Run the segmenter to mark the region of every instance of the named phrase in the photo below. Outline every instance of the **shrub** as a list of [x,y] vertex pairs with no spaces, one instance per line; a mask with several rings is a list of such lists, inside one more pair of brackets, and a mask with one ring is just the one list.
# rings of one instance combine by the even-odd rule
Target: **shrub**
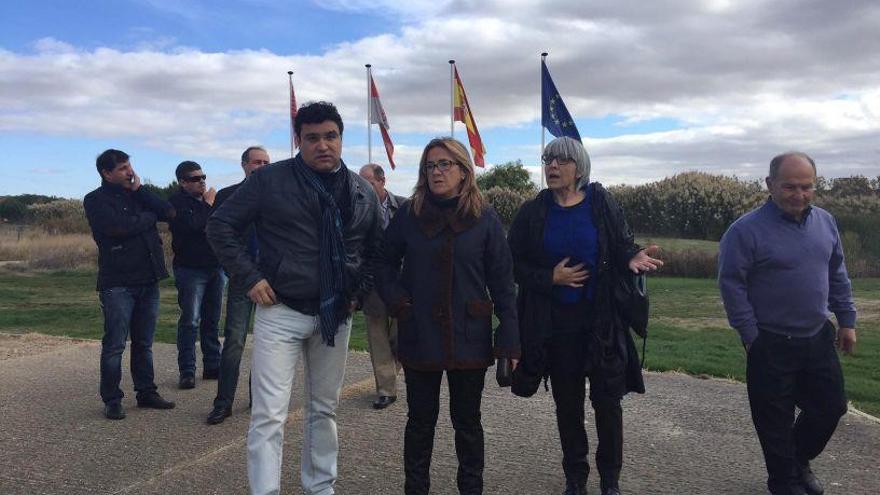
[[531,180],[529,172],[525,168],[521,161],[518,160],[514,162],[509,162],[491,167],[489,170],[477,175],[476,180],[478,187],[483,191],[487,191],[495,187],[504,188],[524,194],[533,195],[538,191]]
[[696,172],[686,172],[654,183],[637,186],[614,186],[610,189],[624,210],[628,221],[635,231],[667,236],[712,240],[718,240],[732,222],[741,215],[757,206],[767,197],[758,182],[746,182],[736,178]]
[[31,205],[27,208],[34,224],[41,227],[51,234],[86,233],[90,233],[90,229],[86,219],[82,201],[73,199],[60,199],[48,203]]
[[520,192],[507,188],[497,187],[491,188],[483,193],[484,198],[491,204],[497,213],[503,225],[507,228],[511,224],[516,213],[524,202],[534,197],[533,193]]

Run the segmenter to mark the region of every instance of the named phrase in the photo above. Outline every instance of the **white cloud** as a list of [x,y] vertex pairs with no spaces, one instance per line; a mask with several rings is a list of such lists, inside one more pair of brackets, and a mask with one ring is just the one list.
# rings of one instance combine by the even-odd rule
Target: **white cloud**
[[[493,162],[519,158],[534,166],[538,143],[496,144],[492,137],[532,122],[539,118],[539,52],[550,51],[549,68],[573,115],[583,118],[621,117],[620,137],[585,140],[594,158],[594,177],[610,182],[646,182],[687,168],[759,177],[772,154],[796,147],[814,154],[825,175],[880,174],[880,36],[880,6],[868,1],[830,3],[814,0],[773,2],[708,0],[698,3],[669,0],[613,3],[560,0],[545,2],[411,2],[335,0],[321,6],[351,12],[384,10],[407,21],[399,32],[353,40],[309,56],[249,50],[209,53],[176,45],[161,33],[139,33],[142,45],[132,52],[105,48],[82,50],[50,37],[34,42],[35,53],[0,52],[0,130],[92,138],[130,138],[171,153],[228,158],[247,145],[287,125],[287,69],[294,68],[298,101],[325,99],[338,104],[350,132],[363,132],[365,63],[371,63],[394,134],[448,134],[449,89],[447,59],[455,58]],[[682,122],[682,130],[627,135],[627,127],[657,119]],[[405,166],[416,163],[420,149],[398,145],[397,162]],[[366,159],[366,153],[351,146],[344,151],[350,162]],[[401,169],[391,183],[405,189],[410,176]],[[166,1],[148,0],[156,8],[177,9]],[[196,16],[198,10],[186,9],[181,15]]]

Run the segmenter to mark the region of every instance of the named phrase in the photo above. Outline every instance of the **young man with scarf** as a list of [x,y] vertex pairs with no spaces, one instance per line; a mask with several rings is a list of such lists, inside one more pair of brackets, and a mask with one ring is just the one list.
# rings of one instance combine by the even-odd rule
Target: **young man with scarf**
[[[337,109],[331,103],[319,102],[301,106],[294,121],[295,141],[301,151],[296,157],[263,167],[251,176],[214,214],[208,222],[208,239],[229,276],[243,280],[256,307],[252,378],[253,404],[247,441],[250,494],[280,494],[280,473],[284,427],[287,417],[294,372],[298,359],[303,358],[305,391],[303,450],[301,460],[301,483],[306,494],[333,495],[337,471],[338,442],[335,415],[342,385],[353,307],[373,287],[373,268],[380,254],[382,224],[377,199],[369,183],[347,168],[341,159],[343,124]],[[255,264],[238,234],[254,224],[261,256]]]

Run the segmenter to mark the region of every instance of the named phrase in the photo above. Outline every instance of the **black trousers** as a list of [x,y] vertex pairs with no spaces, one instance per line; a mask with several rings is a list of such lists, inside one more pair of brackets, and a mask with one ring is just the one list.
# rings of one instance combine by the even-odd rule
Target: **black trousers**
[[[847,410],[842,370],[835,348],[836,330],[829,321],[818,334],[809,338],[795,338],[762,331],[750,347],[747,359],[747,385],[752,417],[764,455],[768,476],[768,487],[772,493],[786,493],[797,473],[797,466],[805,464],[820,454],[833,434],[840,418]],[[802,410],[795,420],[795,406]]]
[[591,370],[585,376],[584,365],[585,347],[588,339],[582,334],[561,334],[553,337],[548,341],[547,358],[550,365],[550,379],[563,455],[563,468],[567,482],[585,483],[589,473],[589,464],[587,458],[589,452],[588,439],[584,423],[585,388],[587,375],[590,380],[590,399],[594,410],[598,440],[595,459],[602,488],[617,487],[623,459],[623,423],[621,397],[608,393],[601,370]]
[[[450,415],[455,434],[455,447],[458,460],[457,483],[459,493],[463,495],[480,495],[483,489],[484,439],[480,409],[486,369],[450,370],[446,371],[450,397]],[[443,371],[420,371],[404,367],[407,388],[408,416],[404,438],[404,458],[405,480],[404,491],[406,495],[428,495],[430,486],[430,469],[435,429],[439,413],[439,397]]]

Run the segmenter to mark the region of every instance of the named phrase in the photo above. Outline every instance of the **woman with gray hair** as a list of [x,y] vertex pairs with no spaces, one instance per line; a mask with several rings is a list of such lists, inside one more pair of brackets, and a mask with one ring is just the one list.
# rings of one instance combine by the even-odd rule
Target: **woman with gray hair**
[[602,495],[620,495],[618,480],[622,462],[623,423],[620,399],[629,391],[644,393],[644,384],[637,352],[631,335],[618,314],[614,294],[615,285],[624,277],[658,269],[664,263],[652,257],[657,248],[641,249],[637,244],[619,206],[601,184],[589,181],[590,159],[582,144],[568,136],[552,140],[545,148],[542,160],[548,187],[520,208],[509,231],[508,240],[513,255],[515,280],[519,284],[518,305],[522,358],[514,374],[513,390],[517,395],[530,396],[535,393],[542,377],[550,379],[563,455],[563,468],[566,480],[565,495],[585,495],[589,470],[587,437],[584,424],[585,380],[590,379],[590,399],[595,412],[598,443],[596,458]]

